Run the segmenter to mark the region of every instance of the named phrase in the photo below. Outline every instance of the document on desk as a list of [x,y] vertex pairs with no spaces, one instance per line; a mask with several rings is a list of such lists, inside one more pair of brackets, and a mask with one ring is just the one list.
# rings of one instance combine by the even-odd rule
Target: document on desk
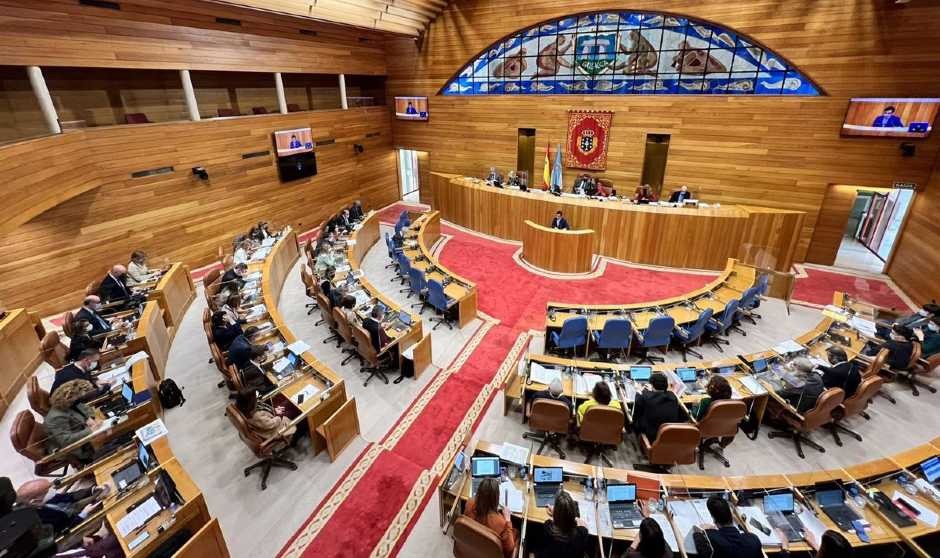
[[272,248],[268,247],[264,247],[255,251],[252,255],[251,259],[254,261],[263,261],[269,254]]
[[932,528],[936,527],[938,523],[938,515],[915,500],[897,491],[892,494],[891,500],[894,502],[900,500],[909,507],[917,512],[916,519],[921,522]]
[[151,496],[135,508],[124,517],[117,522],[117,527],[119,532],[122,537],[126,537],[131,533],[147,523],[151,518],[160,513],[161,508],[155,497]]
[[295,404],[300,405],[299,401],[303,395],[303,401],[306,402],[311,400],[321,391],[313,385],[307,385],[291,399]]
[[283,352],[285,348],[283,341],[277,341],[270,346],[269,352],[273,354],[277,354]]
[[804,351],[805,347],[796,341],[791,339],[780,343],[772,347],[773,351],[781,355],[786,355],[790,353],[794,353]]
[[753,395],[762,395],[767,393],[766,389],[763,387],[757,379],[751,376],[744,376],[740,378],[741,384]]
[[807,533],[811,533],[816,541],[822,541],[822,536],[828,529],[824,523],[809,509],[805,509],[797,515],[797,517]]
[[311,349],[310,345],[302,340],[297,340],[286,347],[290,352],[298,356],[299,356]]
[[261,279],[262,275],[261,271],[255,271],[245,276],[244,279],[247,282],[255,281]]
[[354,294],[356,301],[356,307],[359,307],[368,303],[372,300],[370,296],[365,290],[358,290]]
[[253,321],[258,319],[262,317],[267,311],[266,304],[258,304],[258,305],[251,307],[248,311],[245,318],[249,321]]
[[674,530],[667,517],[661,513],[655,513],[649,516],[656,521],[659,525],[666,541],[669,547],[674,554],[679,552],[678,544]]
[[533,362],[530,365],[529,379],[533,382],[547,385],[551,384],[554,379],[561,379],[561,371],[553,368],[551,369],[545,367],[537,363]]
[[683,545],[687,550],[696,548],[693,537],[694,527],[709,523],[712,521],[705,505],[706,500],[701,499],[699,500],[677,500],[668,502],[668,507],[672,514],[674,523],[679,536],[683,540]]
[[876,337],[876,326],[875,322],[856,316],[854,316],[847,321],[851,326],[859,331],[862,335],[873,338]]
[[[357,241],[355,240],[357,239],[347,239],[345,243],[348,246],[355,246]],[[355,229],[353,230],[358,230],[358,226],[353,228]]]
[[255,326],[257,329],[259,334],[260,333],[269,330],[273,328],[273,324],[269,321],[265,321],[260,323]]
[[517,489],[516,488],[511,481],[505,481],[500,484],[500,504],[504,507],[508,507],[509,510],[514,513],[522,513],[524,507],[525,501],[523,492]]
[[267,237],[262,241],[261,246],[264,247],[270,247],[274,245],[276,243],[277,239],[274,237]]
[[509,443],[503,443],[499,455],[500,459],[506,461],[520,465],[526,465],[528,460],[529,452],[528,448]]
[[[761,509],[755,506],[739,506],[738,510],[745,522],[748,530],[756,535],[761,542],[762,546],[781,546],[781,541],[775,530]],[[770,530],[769,535],[764,532],[750,523],[752,519]]]
[[603,380],[602,376],[590,373],[582,373],[574,376],[574,391],[577,393],[591,393],[596,383],[597,383]]
[[287,357],[283,357],[278,359],[273,363],[272,367],[275,373],[280,376],[290,365],[290,361]]
[[140,428],[135,431],[136,436],[139,441],[146,446],[148,446],[154,441],[161,438],[167,434],[167,429],[162,420],[158,418],[152,422]]
[[634,383],[628,380],[623,382],[623,392],[624,402],[628,403],[632,403],[635,401],[637,389]]
[[338,273],[346,272],[350,271],[351,267],[348,263],[344,263],[335,267],[335,272]]

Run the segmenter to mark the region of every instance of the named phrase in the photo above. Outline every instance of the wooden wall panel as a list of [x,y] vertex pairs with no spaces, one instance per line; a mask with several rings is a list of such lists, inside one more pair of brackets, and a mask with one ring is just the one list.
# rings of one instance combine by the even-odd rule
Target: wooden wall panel
[[[839,132],[849,98],[856,96],[940,96],[940,60],[936,45],[940,43],[940,5],[919,1],[902,6],[887,2],[847,2],[840,0],[675,1],[667,3],[645,0],[630,2],[629,9],[667,10],[715,22],[749,35],[790,60],[829,94],[818,98],[638,96],[545,96],[441,97],[436,93],[467,62],[492,43],[517,30],[561,15],[610,8],[610,3],[597,0],[506,2],[499,0],[456,1],[431,24],[423,41],[388,40],[389,95],[430,95],[429,122],[393,121],[397,146],[430,151],[433,171],[483,176],[492,164],[508,170],[516,165],[517,128],[536,128],[535,174],[540,176],[546,142],[564,144],[568,109],[614,110],[608,170],[599,174],[612,180],[617,188],[631,190],[639,182],[646,133],[671,134],[665,187],[670,190],[686,182],[705,201],[762,205],[807,212],[797,247],[796,261],[803,261],[828,184],[837,183],[879,188],[904,179],[925,183],[940,142],[940,133],[917,143],[917,156],[902,159],[898,141],[840,137]],[[570,185],[577,171],[565,170],[565,183]]]
[[856,199],[858,187],[846,185],[830,185],[827,189],[817,220],[812,239],[805,258],[807,262],[825,265],[830,265],[834,263],[844,235],[850,213]]
[[886,273],[919,305],[935,300],[940,301],[940,159],[934,167],[931,177],[925,188],[916,194],[900,239],[888,266]]
[[[376,107],[204,121],[87,129],[0,147],[0,189],[7,204],[6,217],[35,214],[26,224],[10,218],[0,225],[7,228],[0,244],[0,298],[11,306],[25,306],[44,314],[75,306],[87,282],[101,278],[112,263],[126,263],[131,250],[141,248],[153,256],[183,261],[194,268],[211,262],[220,244],[231,250],[231,239],[253,221],[263,219],[305,230],[319,223],[331,208],[360,197],[367,207],[379,207],[398,199],[395,156],[392,146],[390,115],[386,107]],[[279,183],[273,155],[242,160],[242,154],[272,149],[271,131],[310,125],[315,140],[335,138],[334,144],[317,147],[318,176],[286,184]],[[174,165],[173,173],[138,179],[129,178],[133,171]],[[211,178],[206,183],[191,174],[193,166],[205,166]],[[365,152],[354,156],[353,143],[363,144]],[[380,135],[366,139],[367,132]]]

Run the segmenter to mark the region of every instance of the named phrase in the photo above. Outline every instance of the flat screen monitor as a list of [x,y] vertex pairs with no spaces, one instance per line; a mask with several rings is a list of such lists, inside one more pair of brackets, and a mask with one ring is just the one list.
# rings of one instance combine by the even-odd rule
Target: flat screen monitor
[[606,489],[607,495],[608,502],[631,502],[636,500],[636,484],[609,484]]
[[499,476],[500,468],[499,457],[475,457],[471,459],[471,475],[474,477],[494,477]]
[[764,513],[767,514],[776,512],[791,513],[794,511],[794,496],[792,492],[786,492],[788,493],[774,494],[763,496],[763,501]]
[[312,152],[314,148],[311,128],[299,128],[297,129],[274,131],[273,136],[277,157],[283,157],[303,153]]
[[940,105],[940,98],[855,98],[850,101],[842,128],[842,136],[855,136],[901,138],[926,138],[931,130]]
[[563,467],[534,467],[533,472],[533,482],[537,484],[557,484],[563,482]]
[[404,120],[419,120],[424,121],[428,120],[428,97],[395,97],[395,108],[396,118]]
[[648,366],[633,366],[630,370],[630,378],[635,381],[649,381],[651,377],[652,368]]
[[675,371],[681,381],[686,382],[692,382],[696,381],[697,377],[697,372],[696,368],[683,367],[677,369]]
[[927,481],[931,483],[935,482],[940,476],[940,457],[933,457],[921,463],[921,468]]
[[282,182],[288,182],[307,177],[315,176],[317,173],[317,165],[314,151],[310,151],[277,158],[278,171],[279,177]]

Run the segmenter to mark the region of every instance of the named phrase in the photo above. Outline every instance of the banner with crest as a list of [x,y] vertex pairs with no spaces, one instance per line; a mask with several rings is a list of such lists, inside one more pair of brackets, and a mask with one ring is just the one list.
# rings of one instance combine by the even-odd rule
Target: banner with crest
[[568,132],[567,147],[565,154],[565,167],[592,170],[606,170],[608,144],[613,112],[583,111],[568,111]]

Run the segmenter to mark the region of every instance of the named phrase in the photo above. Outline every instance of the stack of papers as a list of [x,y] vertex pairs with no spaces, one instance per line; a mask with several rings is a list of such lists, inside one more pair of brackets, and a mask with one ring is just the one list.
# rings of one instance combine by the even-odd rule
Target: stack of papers
[[261,246],[264,247],[270,247],[274,245],[277,240],[275,237],[266,237],[262,242]]
[[300,404],[298,402],[303,395],[303,401],[307,402],[311,400],[319,393],[319,389],[312,385],[306,385],[301,391],[296,394],[292,400],[296,404]]
[[245,281],[256,281],[261,279],[262,275],[260,271],[255,271],[246,275],[244,278]]
[[267,311],[265,304],[260,304],[249,308],[245,318],[249,321],[252,321],[259,318],[264,315]]
[[[760,508],[753,506],[739,506],[738,509],[750,532],[754,533],[760,539],[762,546],[781,546],[781,541],[776,531]],[[749,522],[753,519],[761,525],[770,530],[769,535]]]
[[753,395],[762,395],[767,393],[766,389],[758,382],[756,378],[749,376],[744,376],[740,378],[741,384]]
[[366,291],[361,289],[353,293],[356,300],[356,307],[364,305],[370,302],[371,298],[368,293],[364,292]]
[[158,418],[152,422],[140,428],[135,431],[136,436],[139,441],[146,446],[148,446],[154,441],[161,438],[167,434],[167,430],[162,420]]
[[500,484],[500,503],[503,507],[507,507],[512,513],[522,513],[524,506],[524,494],[514,486],[511,481],[505,481]]
[[554,379],[561,379],[561,371],[556,369],[550,369],[532,361],[530,368],[529,379],[533,382],[547,385],[551,384]]
[[785,355],[791,353],[802,352],[800,351],[806,350],[804,346],[794,340],[791,339],[778,344],[771,348],[773,351],[781,355]]
[[298,356],[299,356],[311,349],[310,345],[305,342],[301,340],[297,340],[286,347],[290,352]]
[[686,549],[687,553],[696,549],[693,536],[694,527],[708,524],[712,522],[710,514],[707,509],[705,499],[698,499],[694,500],[677,500],[668,502],[669,511],[671,511],[676,529],[683,542],[683,545]]
[[590,373],[584,373],[582,374],[578,374],[574,376],[574,391],[577,393],[591,393],[596,383],[597,383],[603,380],[602,376]]
[[823,535],[828,529],[810,509],[804,509],[804,510],[798,514],[798,518],[802,524],[807,533],[812,533],[814,540],[821,541]]
[[290,364],[290,362],[286,357],[282,357],[273,363],[272,367],[275,373],[279,375],[283,373],[285,369],[287,369]]
[[520,465],[526,465],[528,460],[529,452],[528,448],[508,443],[503,443],[499,456],[501,460]]
[[663,533],[665,540],[674,554],[679,552],[678,544],[672,526],[669,522],[668,518],[662,513],[656,513],[649,516],[652,518],[658,523]]
[[283,341],[277,341],[270,346],[269,352],[274,353],[280,353],[284,351],[285,347]]
[[152,496],[143,502],[124,517],[117,522],[117,527],[119,532],[122,537],[127,537],[128,535],[142,526],[150,519],[161,512],[161,508],[155,497]]
[[876,328],[875,323],[857,316],[853,316],[849,321],[849,324],[863,335],[869,337],[876,337]]

